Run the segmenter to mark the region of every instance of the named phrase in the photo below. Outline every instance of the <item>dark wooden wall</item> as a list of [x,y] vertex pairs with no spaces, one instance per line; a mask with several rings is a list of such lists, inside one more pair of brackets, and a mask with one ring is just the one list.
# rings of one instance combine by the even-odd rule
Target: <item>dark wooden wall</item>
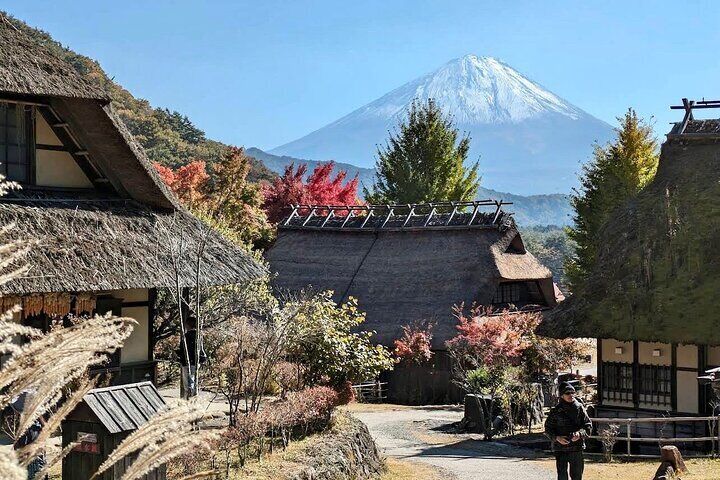
[[432,360],[425,365],[405,364],[398,364],[393,371],[384,373],[381,377],[381,381],[388,382],[387,390],[388,402],[401,404],[416,405],[462,403],[463,393],[457,386],[452,383],[450,364],[450,358],[446,351],[435,351]]

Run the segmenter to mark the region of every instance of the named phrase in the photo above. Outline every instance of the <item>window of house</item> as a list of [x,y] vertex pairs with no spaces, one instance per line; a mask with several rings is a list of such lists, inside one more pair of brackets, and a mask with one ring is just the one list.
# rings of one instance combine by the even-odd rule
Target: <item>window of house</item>
[[33,142],[33,118],[32,107],[9,103],[0,102],[0,171],[7,179],[26,184],[32,183],[32,161],[34,153]]
[[540,289],[538,282],[532,281],[526,283],[527,287],[529,300],[534,303],[540,304],[544,304],[545,300]]
[[510,303],[516,303],[520,301],[521,295],[521,283],[500,283],[495,295],[491,303],[497,304]]
[[632,369],[632,364],[617,362],[604,362],[602,365],[602,396],[603,400],[622,402],[628,402],[632,401],[633,380]]
[[664,407],[671,407],[672,403],[671,382],[671,367],[667,366],[649,365],[640,365],[638,370],[639,382],[639,402]]

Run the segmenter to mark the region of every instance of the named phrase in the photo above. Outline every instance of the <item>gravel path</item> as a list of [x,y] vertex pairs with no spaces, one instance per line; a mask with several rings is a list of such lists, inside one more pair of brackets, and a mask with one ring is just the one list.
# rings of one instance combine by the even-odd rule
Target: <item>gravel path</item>
[[535,458],[533,452],[498,443],[480,441],[476,435],[452,434],[452,424],[462,419],[462,409],[454,406],[432,407],[389,407],[385,408],[374,407],[364,412],[361,406],[352,412],[367,425],[380,449],[388,456],[413,461],[421,461],[437,467],[450,478],[461,480],[551,480],[555,478],[551,471],[527,459]]

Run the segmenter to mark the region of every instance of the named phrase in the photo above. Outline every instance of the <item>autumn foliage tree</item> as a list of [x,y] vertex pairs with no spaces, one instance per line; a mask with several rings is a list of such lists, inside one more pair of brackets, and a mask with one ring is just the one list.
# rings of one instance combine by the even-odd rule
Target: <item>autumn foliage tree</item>
[[198,206],[205,200],[206,196],[205,190],[209,179],[210,178],[206,170],[206,163],[203,161],[193,161],[174,170],[158,163],[154,165],[162,180],[177,196],[184,204],[191,208]]
[[486,439],[491,438],[496,429],[492,424],[495,409],[499,407],[505,412],[505,418],[511,421],[511,399],[520,397],[519,393],[530,383],[539,381],[544,376],[568,368],[581,359],[587,346],[581,342],[573,339],[559,340],[536,336],[535,331],[541,320],[541,313],[504,310],[499,312],[489,307],[474,307],[467,315],[462,306],[455,308],[458,335],[445,343],[453,362],[453,381],[465,391],[488,396],[489,400],[480,402],[485,424]]
[[175,170],[157,163],[154,165],[161,179],[193,213],[209,223],[227,236],[239,243],[261,245],[268,243],[272,230],[262,209],[263,197],[260,185],[249,181],[247,177],[251,169],[251,161],[242,148],[230,147],[223,152],[218,161],[211,165],[211,176],[204,161],[194,161]]
[[402,327],[403,332],[402,336],[394,341],[394,348],[393,353],[398,362],[410,362],[420,365],[431,360],[433,356],[432,345],[432,340],[433,336],[432,329],[432,324],[419,324],[406,325]]
[[572,290],[577,294],[596,263],[598,252],[601,248],[598,234],[606,223],[612,220],[613,210],[636,196],[655,176],[659,160],[657,141],[654,136],[652,125],[641,119],[633,109],[629,109],[624,116],[618,118],[619,125],[616,129],[616,139],[605,146],[596,145],[592,160],[583,167],[580,177],[580,187],[573,192],[569,201],[574,211],[573,226],[567,228],[568,237],[576,244],[574,255],[566,259],[565,268]]
[[287,208],[293,204],[338,205],[355,205],[360,203],[358,196],[358,178],[356,177],[346,182],[347,172],[340,170],[333,177],[334,161],[317,165],[306,181],[304,179],[307,173],[307,164],[301,164],[296,168],[294,164],[287,165],[282,176],[275,179],[272,183],[265,186],[264,192],[264,207],[271,223],[279,223],[288,212]]

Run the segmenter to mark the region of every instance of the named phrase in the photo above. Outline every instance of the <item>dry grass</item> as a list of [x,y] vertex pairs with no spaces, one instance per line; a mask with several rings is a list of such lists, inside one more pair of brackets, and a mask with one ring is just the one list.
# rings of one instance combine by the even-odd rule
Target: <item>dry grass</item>
[[391,458],[386,459],[387,472],[382,475],[380,480],[438,480],[447,478],[447,475],[443,475],[438,469],[426,464],[418,462],[413,462]]
[[312,435],[300,440],[293,441],[285,450],[278,449],[272,454],[266,455],[261,462],[252,461],[247,463],[244,468],[235,468],[231,469],[230,476],[230,480],[244,480],[248,479],[257,480],[274,480],[279,477],[278,472],[288,473],[299,470],[305,465],[306,458],[304,454],[307,447],[314,439],[317,435]]
[[[652,478],[660,463],[659,458],[657,461],[627,462],[620,462],[606,463],[594,461],[586,461],[585,472],[583,476],[583,480],[646,480]],[[690,473],[682,475],[682,480],[720,480],[720,459],[687,459],[686,464]],[[550,459],[538,461],[542,466],[552,471],[556,470],[554,460]]]

